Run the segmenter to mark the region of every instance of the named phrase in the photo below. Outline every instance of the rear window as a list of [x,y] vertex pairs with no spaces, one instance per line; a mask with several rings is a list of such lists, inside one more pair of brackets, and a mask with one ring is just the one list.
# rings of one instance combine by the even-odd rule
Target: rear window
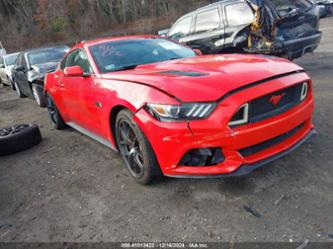
[[237,4],[232,4],[228,5],[225,7],[227,18],[228,24],[229,26],[233,26],[246,25],[254,21],[254,14],[250,6],[246,3],[235,3]]
[[280,16],[284,16],[291,12],[291,11],[295,9],[295,10],[299,9],[300,10],[306,10],[312,7],[312,5],[309,1],[305,0],[271,0],[278,12],[279,12]]
[[212,30],[217,29],[220,27],[220,18],[218,9],[214,9],[204,12],[198,14],[196,18],[196,23],[195,30],[197,33],[200,32],[208,31]]

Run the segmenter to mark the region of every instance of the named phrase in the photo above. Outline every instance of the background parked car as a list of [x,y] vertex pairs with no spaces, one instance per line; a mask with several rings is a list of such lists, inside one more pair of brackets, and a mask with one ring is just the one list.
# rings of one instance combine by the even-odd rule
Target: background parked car
[[178,20],[169,31],[160,31],[159,34],[163,34],[195,49],[200,49],[203,53],[234,52],[242,52],[272,54],[287,57],[291,59],[297,58],[308,52],[312,52],[319,44],[321,37],[321,33],[318,29],[319,18],[318,14],[318,10],[314,4],[306,0],[271,0],[261,1],[251,0],[247,1],[235,0],[227,0],[218,2],[196,10],[178,19]]
[[45,104],[43,96],[44,78],[46,73],[50,72],[55,70],[59,62],[65,54],[69,49],[69,47],[65,45],[43,48],[24,51],[19,53],[15,66],[13,70],[13,78],[15,87],[17,92],[20,97],[29,97],[36,100],[37,104],[43,108]]
[[324,17],[332,15],[333,11],[333,0],[315,0],[311,1],[319,8],[319,15],[321,18]]
[[14,53],[6,55],[0,57],[0,83],[4,85],[8,85],[15,89],[13,82],[12,75],[12,70],[15,64],[15,62],[17,58],[18,53]]

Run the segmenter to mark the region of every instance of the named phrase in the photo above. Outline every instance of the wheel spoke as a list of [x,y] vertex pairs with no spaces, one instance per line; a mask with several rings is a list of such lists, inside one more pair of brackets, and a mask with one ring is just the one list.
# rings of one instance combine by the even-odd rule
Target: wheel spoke
[[5,137],[3,136],[8,136],[19,132],[29,126],[27,125],[16,125],[12,126],[8,128],[0,129],[0,136]]
[[120,133],[122,138],[122,143],[123,141],[126,145],[131,146],[132,142],[129,135],[129,127],[125,127],[124,124],[123,124],[120,129]]
[[137,167],[138,165],[140,169],[143,170],[143,166],[144,168],[142,161],[141,163],[140,155],[137,151],[134,157],[134,160],[137,165]]
[[118,141],[121,153],[131,174],[135,177],[141,177],[143,173],[144,169],[144,162],[141,149],[138,138],[137,138],[136,134],[130,124],[126,121],[123,121],[119,123],[118,128]]

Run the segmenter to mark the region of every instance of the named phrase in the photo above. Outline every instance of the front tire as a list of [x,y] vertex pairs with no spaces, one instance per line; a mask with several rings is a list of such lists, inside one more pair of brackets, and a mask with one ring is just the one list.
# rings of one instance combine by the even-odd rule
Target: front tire
[[20,98],[22,98],[26,97],[21,91],[16,81],[14,81],[15,88],[17,93]]
[[67,126],[62,117],[54,102],[52,98],[49,94],[46,94],[46,101],[48,112],[51,122],[54,127],[55,128],[59,130],[65,129]]
[[32,84],[32,89],[33,95],[35,100],[38,105],[38,106],[42,107],[46,107],[46,103],[42,92],[40,89],[39,85],[35,84]]
[[144,185],[148,185],[153,181],[159,179],[162,175],[160,167],[155,154],[149,142],[143,133],[133,119],[133,114],[128,110],[121,110],[117,116],[116,121],[116,141],[121,155],[129,172],[136,182]]
[[10,84],[10,86],[14,92],[16,90],[13,80],[10,78],[8,78],[8,80]]

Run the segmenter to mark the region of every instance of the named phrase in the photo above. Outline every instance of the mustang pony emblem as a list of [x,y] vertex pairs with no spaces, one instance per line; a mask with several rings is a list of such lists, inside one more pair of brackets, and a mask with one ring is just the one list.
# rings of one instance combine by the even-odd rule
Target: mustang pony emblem
[[276,95],[272,96],[269,101],[271,103],[276,106],[277,105],[278,105],[281,100],[285,95],[285,93],[282,94],[278,95]]

